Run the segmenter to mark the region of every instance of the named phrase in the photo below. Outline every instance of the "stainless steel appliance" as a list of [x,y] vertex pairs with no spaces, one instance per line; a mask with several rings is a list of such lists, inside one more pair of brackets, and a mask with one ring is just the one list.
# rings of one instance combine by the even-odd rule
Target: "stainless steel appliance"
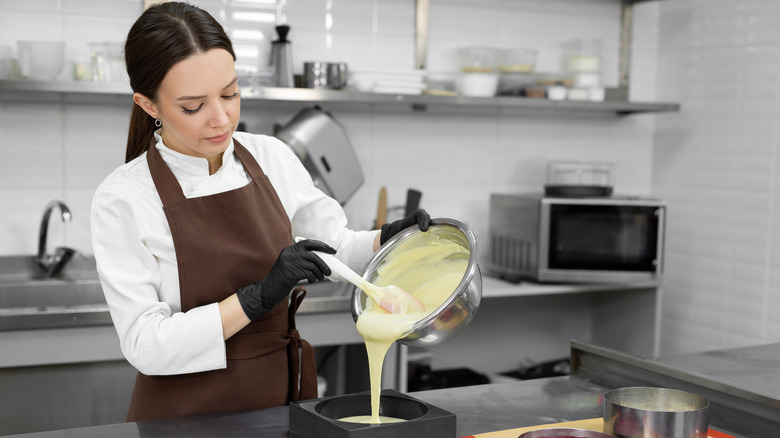
[[322,89],[342,89],[347,85],[348,79],[348,68],[346,63],[340,62],[305,62],[303,72],[303,83],[305,88]]
[[291,43],[287,38],[290,27],[286,25],[275,26],[279,39],[272,42],[272,47],[270,60],[269,64],[273,67],[276,87],[294,87],[293,63],[292,54],[292,47]]
[[316,186],[343,205],[364,182],[364,176],[358,159],[344,129],[330,114],[316,106],[309,108],[305,108],[295,115],[288,123],[277,130],[275,136],[287,144],[295,153],[309,172]]
[[660,282],[662,274],[666,206],[662,200],[636,197],[609,197],[575,198],[547,197],[540,194],[491,194],[490,205],[491,272],[511,281],[526,279],[539,282],[596,283]]

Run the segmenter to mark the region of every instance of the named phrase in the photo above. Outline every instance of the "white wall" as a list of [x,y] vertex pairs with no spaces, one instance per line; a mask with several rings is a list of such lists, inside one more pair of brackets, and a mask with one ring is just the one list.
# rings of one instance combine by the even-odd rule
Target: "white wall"
[[[484,256],[488,243],[488,203],[490,192],[542,190],[548,160],[608,161],[616,163],[616,192],[649,195],[653,186],[653,146],[656,115],[619,116],[514,110],[430,108],[427,112],[362,105],[325,105],[346,128],[366,173],[366,183],[345,207],[353,228],[367,228],[374,218],[379,187],[388,186],[390,205],[402,205],[408,187],[423,191],[422,206],[436,216],[456,218],[468,224],[476,233]],[[0,100],[0,236],[0,254],[32,254],[36,251],[39,220],[45,205],[52,199],[63,199],[73,210],[74,222],[65,226],[52,220],[50,246],[66,244],[90,254],[89,209],[93,189],[111,170],[123,162],[130,97],[91,103],[60,101],[57,96],[38,103],[35,96]],[[477,44],[529,47],[541,50],[538,71],[559,71],[560,43],[579,37],[603,39],[606,83],[616,84],[620,1],[611,0],[432,0],[428,65],[431,70],[453,70],[455,47]],[[297,71],[304,60],[342,60],[355,70],[378,68],[411,69],[414,62],[414,0],[288,0],[280,12],[290,25]],[[70,59],[80,59],[89,41],[121,41],[141,9],[141,0],[105,0],[98,2],[70,0],[6,0],[0,3],[0,44],[13,45],[17,39],[67,39]],[[651,3],[638,6],[635,66],[631,95],[639,100],[654,100],[656,45],[658,7]],[[251,132],[270,133],[274,123],[285,122],[300,108],[293,103],[268,106],[245,102],[241,115]],[[215,1],[199,2],[232,30],[241,23],[229,22],[230,12],[245,7],[249,2]],[[274,39],[270,24],[258,27],[266,32],[265,42],[236,41],[236,46],[261,48],[259,58],[263,59],[269,40]],[[548,355],[552,357],[569,350],[565,342]],[[329,13],[333,27],[327,27]]]
[[670,353],[733,347],[780,340],[780,323],[776,315],[780,309],[780,240],[778,214],[780,183],[778,176],[778,130],[780,126],[780,3],[775,1],[680,0],[661,3],[659,21],[660,26],[658,91],[662,99],[680,101],[683,109],[677,116],[658,118],[653,171],[654,190],[669,201],[669,230],[667,252],[667,273],[663,296],[662,351]]
[[[556,159],[604,160],[617,162],[617,190],[639,194],[649,192],[653,116],[616,117],[575,114],[536,114],[502,110],[436,110],[424,113],[363,107],[334,109],[334,114],[346,127],[367,174],[366,184],[346,207],[353,227],[366,228],[373,220],[379,186],[388,186],[391,205],[403,205],[407,187],[423,190],[423,206],[437,216],[460,218],[485,236],[488,198],[492,191],[537,190],[544,184],[546,161]],[[130,100],[93,103],[35,103],[33,95],[28,99],[0,102],[0,191],[6,211],[0,218],[0,254],[30,253],[35,251],[39,218],[47,201],[60,197],[74,210],[74,222],[64,227],[52,222],[52,245],[64,243],[89,253],[88,211],[92,190],[107,173],[122,162]],[[429,64],[432,70],[452,69],[455,47],[471,44],[532,47],[540,50],[539,70],[558,71],[559,43],[578,37],[596,37],[604,39],[606,66],[616,66],[619,2],[613,0],[509,1],[432,1]],[[344,59],[354,70],[381,68],[411,69],[414,57],[414,0],[382,0],[362,1],[289,0],[282,12],[291,27],[297,70],[305,59]],[[88,41],[120,41],[142,8],[141,1],[115,0],[97,2],[22,0],[0,2],[0,44],[15,46],[16,39],[66,39],[69,60],[80,59]],[[285,104],[272,108],[245,104],[242,116],[252,132],[270,133],[274,122],[286,122],[299,108]],[[203,6],[221,20],[245,3],[204,1]],[[266,42],[253,43],[264,50],[274,35],[270,24],[259,26],[267,33]],[[606,68],[606,80],[615,84],[616,69]],[[330,31],[325,25],[327,12],[333,16]],[[60,76],[67,79],[70,69]]]

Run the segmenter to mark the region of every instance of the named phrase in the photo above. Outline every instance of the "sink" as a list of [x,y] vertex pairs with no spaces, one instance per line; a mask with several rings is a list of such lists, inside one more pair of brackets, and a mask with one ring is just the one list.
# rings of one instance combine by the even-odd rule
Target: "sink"
[[41,268],[36,264],[34,256],[0,256],[0,330],[13,330],[100,325],[111,325],[111,320],[108,309],[96,271],[94,258],[86,257],[76,257],[55,277],[47,278]]
[[[43,270],[35,261],[35,256],[1,256],[0,261],[0,331],[102,325],[112,325],[111,319],[98,277],[94,257],[74,257],[56,277],[47,278]],[[350,312],[352,285],[348,283],[336,283],[325,280],[314,284],[302,283],[308,291],[307,296],[299,309],[299,313]]]
[[350,283],[342,282],[332,282],[328,280],[324,280],[309,284],[306,280],[300,284],[306,288],[307,294],[300,307],[298,313],[350,312],[351,304],[351,294],[354,287]]

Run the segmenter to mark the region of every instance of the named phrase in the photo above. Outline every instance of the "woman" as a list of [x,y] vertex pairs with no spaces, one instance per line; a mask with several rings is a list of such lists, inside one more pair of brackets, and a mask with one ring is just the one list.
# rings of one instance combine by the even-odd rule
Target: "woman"
[[[382,231],[350,231],[341,205],[315,188],[310,177],[289,147],[271,137],[235,132],[241,109],[232,45],[220,25],[207,12],[185,3],[164,3],[147,9],[129,31],[125,48],[126,63],[135,103],[131,117],[125,162],[100,184],[93,199],[91,224],[98,271],[124,356],[139,371],[127,420],[136,421],[214,412],[265,408],[316,396],[316,376],[311,347],[297,335],[293,316],[305,292],[293,289],[301,280],[322,280],[331,270],[311,250],[330,252],[355,269],[363,266],[382,243],[404,228],[416,224],[426,230],[431,218],[423,210],[383,227]],[[294,235],[308,239],[294,244]]]

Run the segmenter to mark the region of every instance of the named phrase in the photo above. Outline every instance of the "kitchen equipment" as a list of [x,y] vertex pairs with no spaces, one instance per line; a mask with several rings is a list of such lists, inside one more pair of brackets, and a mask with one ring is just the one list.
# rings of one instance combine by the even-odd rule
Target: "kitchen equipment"
[[534,193],[522,194],[491,194],[490,209],[491,271],[503,278],[512,281],[524,279],[541,282],[587,283],[622,283],[637,282],[660,283],[662,277],[666,206],[664,202],[657,199],[634,197],[582,198],[549,197]]
[[708,438],[708,413],[709,402],[699,395],[674,389],[649,387],[626,387],[612,390],[604,394],[604,408],[603,412],[604,426],[603,431],[619,438],[640,438],[644,437],[663,438]]
[[12,54],[12,50],[11,46],[4,45],[0,45],[0,80],[4,79],[8,79],[10,76],[10,69]]
[[425,80],[426,72],[421,70],[361,70],[350,72],[350,76],[349,80],[351,87],[359,91],[364,92],[395,94],[420,94],[426,87]]
[[500,73],[529,73],[534,72],[536,62],[538,55],[538,51],[533,49],[521,48],[509,48],[507,49],[501,49],[499,53],[499,59],[498,64]]
[[101,42],[99,43],[91,43],[88,45],[91,52],[91,77],[93,81],[100,82],[129,82],[129,77],[127,76],[125,63],[121,43],[111,42]]
[[612,435],[609,435],[605,433],[583,429],[565,428],[550,428],[548,429],[542,429],[526,432],[520,435],[518,438],[616,438]]
[[276,31],[278,35],[278,39],[272,42],[270,59],[269,64],[272,68],[274,72],[276,87],[294,87],[292,48],[291,42],[286,38],[291,28],[287,25],[280,25],[275,27]]
[[329,254],[318,251],[312,251],[327,264],[334,273],[361,289],[376,303],[381,307],[390,313],[411,313],[424,312],[425,308],[420,302],[397,286],[390,285],[381,287],[373,284],[365,280],[334,256]]
[[300,110],[286,125],[279,128],[275,135],[293,150],[310,174],[316,186],[343,205],[364,182],[364,176],[358,159],[343,127],[329,113],[316,106]]
[[384,186],[380,188],[378,203],[377,214],[374,229],[381,229],[381,226],[387,222],[387,190]]
[[545,186],[545,195],[550,196],[577,197],[611,196],[613,189],[614,164],[602,162],[584,162],[554,161],[548,163],[547,182]]
[[427,72],[425,78],[425,88],[422,92],[422,94],[434,95],[453,96],[457,95],[456,87],[458,74],[450,72]]
[[54,80],[60,73],[64,67],[65,53],[65,42],[57,41],[17,41],[20,68],[23,76],[33,80]]
[[602,41],[598,39],[574,39],[563,44],[562,48],[564,56],[564,71],[575,73],[601,73],[601,67]]
[[458,83],[459,87],[459,93],[464,96],[490,97],[496,94],[499,79],[499,75],[497,69],[498,53],[498,49],[490,47],[478,46],[480,47],[465,47],[456,49],[460,65],[460,74]]
[[536,86],[536,76],[532,73],[521,73],[517,72],[507,73],[502,72],[499,78],[499,82],[497,92],[498,95],[507,96],[511,96],[534,97],[533,89],[541,89],[544,93],[544,89]]
[[289,417],[290,433],[292,437],[307,438],[389,438],[401,436],[435,438],[456,438],[456,416],[452,413],[394,390],[384,389],[380,397],[380,415],[408,420],[401,422],[376,425],[338,421],[338,419],[357,415],[370,415],[371,407],[369,392],[336,396],[328,398],[291,402],[289,406]]
[[408,189],[407,191],[406,198],[404,203],[386,207],[385,222],[390,223],[408,216],[419,208],[422,195],[422,193],[415,189]]
[[[407,345],[419,347],[436,345],[450,338],[471,321],[479,307],[482,291],[482,279],[477,260],[478,251],[476,239],[472,231],[462,223],[454,219],[438,218],[432,220],[428,231],[422,232],[415,226],[407,228],[391,238],[378,250],[363,272],[362,277],[372,283],[379,275],[378,271],[388,256],[411,246],[435,245],[437,242],[446,241],[456,244],[467,251],[453,256],[458,257],[468,254],[468,264],[462,279],[456,288],[442,305],[427,316],[416,323],[410,333],[398,341]],[[356,288],[352,294],[351,306],[353,318],[356,322],[365,308],[367,295]]]
[[304,85],[306,88],[321,89],[342,89],[347,85],[348,71],[347,63],[335,62],[304,62]]
[[575,39],[564,44],[562,48],[564,71],[572,75],[574,80],[574,87],[567,91],[567,96],[569,100],[592,101],[604,101],[605,93],[602,82],[602,68],[601,64],[602,50],[602,41],[597,39]]
[[419,208],[420,200],[421,202],[422,192],[414,189],[408,189],[405,208],[405,217],[410,215]]

